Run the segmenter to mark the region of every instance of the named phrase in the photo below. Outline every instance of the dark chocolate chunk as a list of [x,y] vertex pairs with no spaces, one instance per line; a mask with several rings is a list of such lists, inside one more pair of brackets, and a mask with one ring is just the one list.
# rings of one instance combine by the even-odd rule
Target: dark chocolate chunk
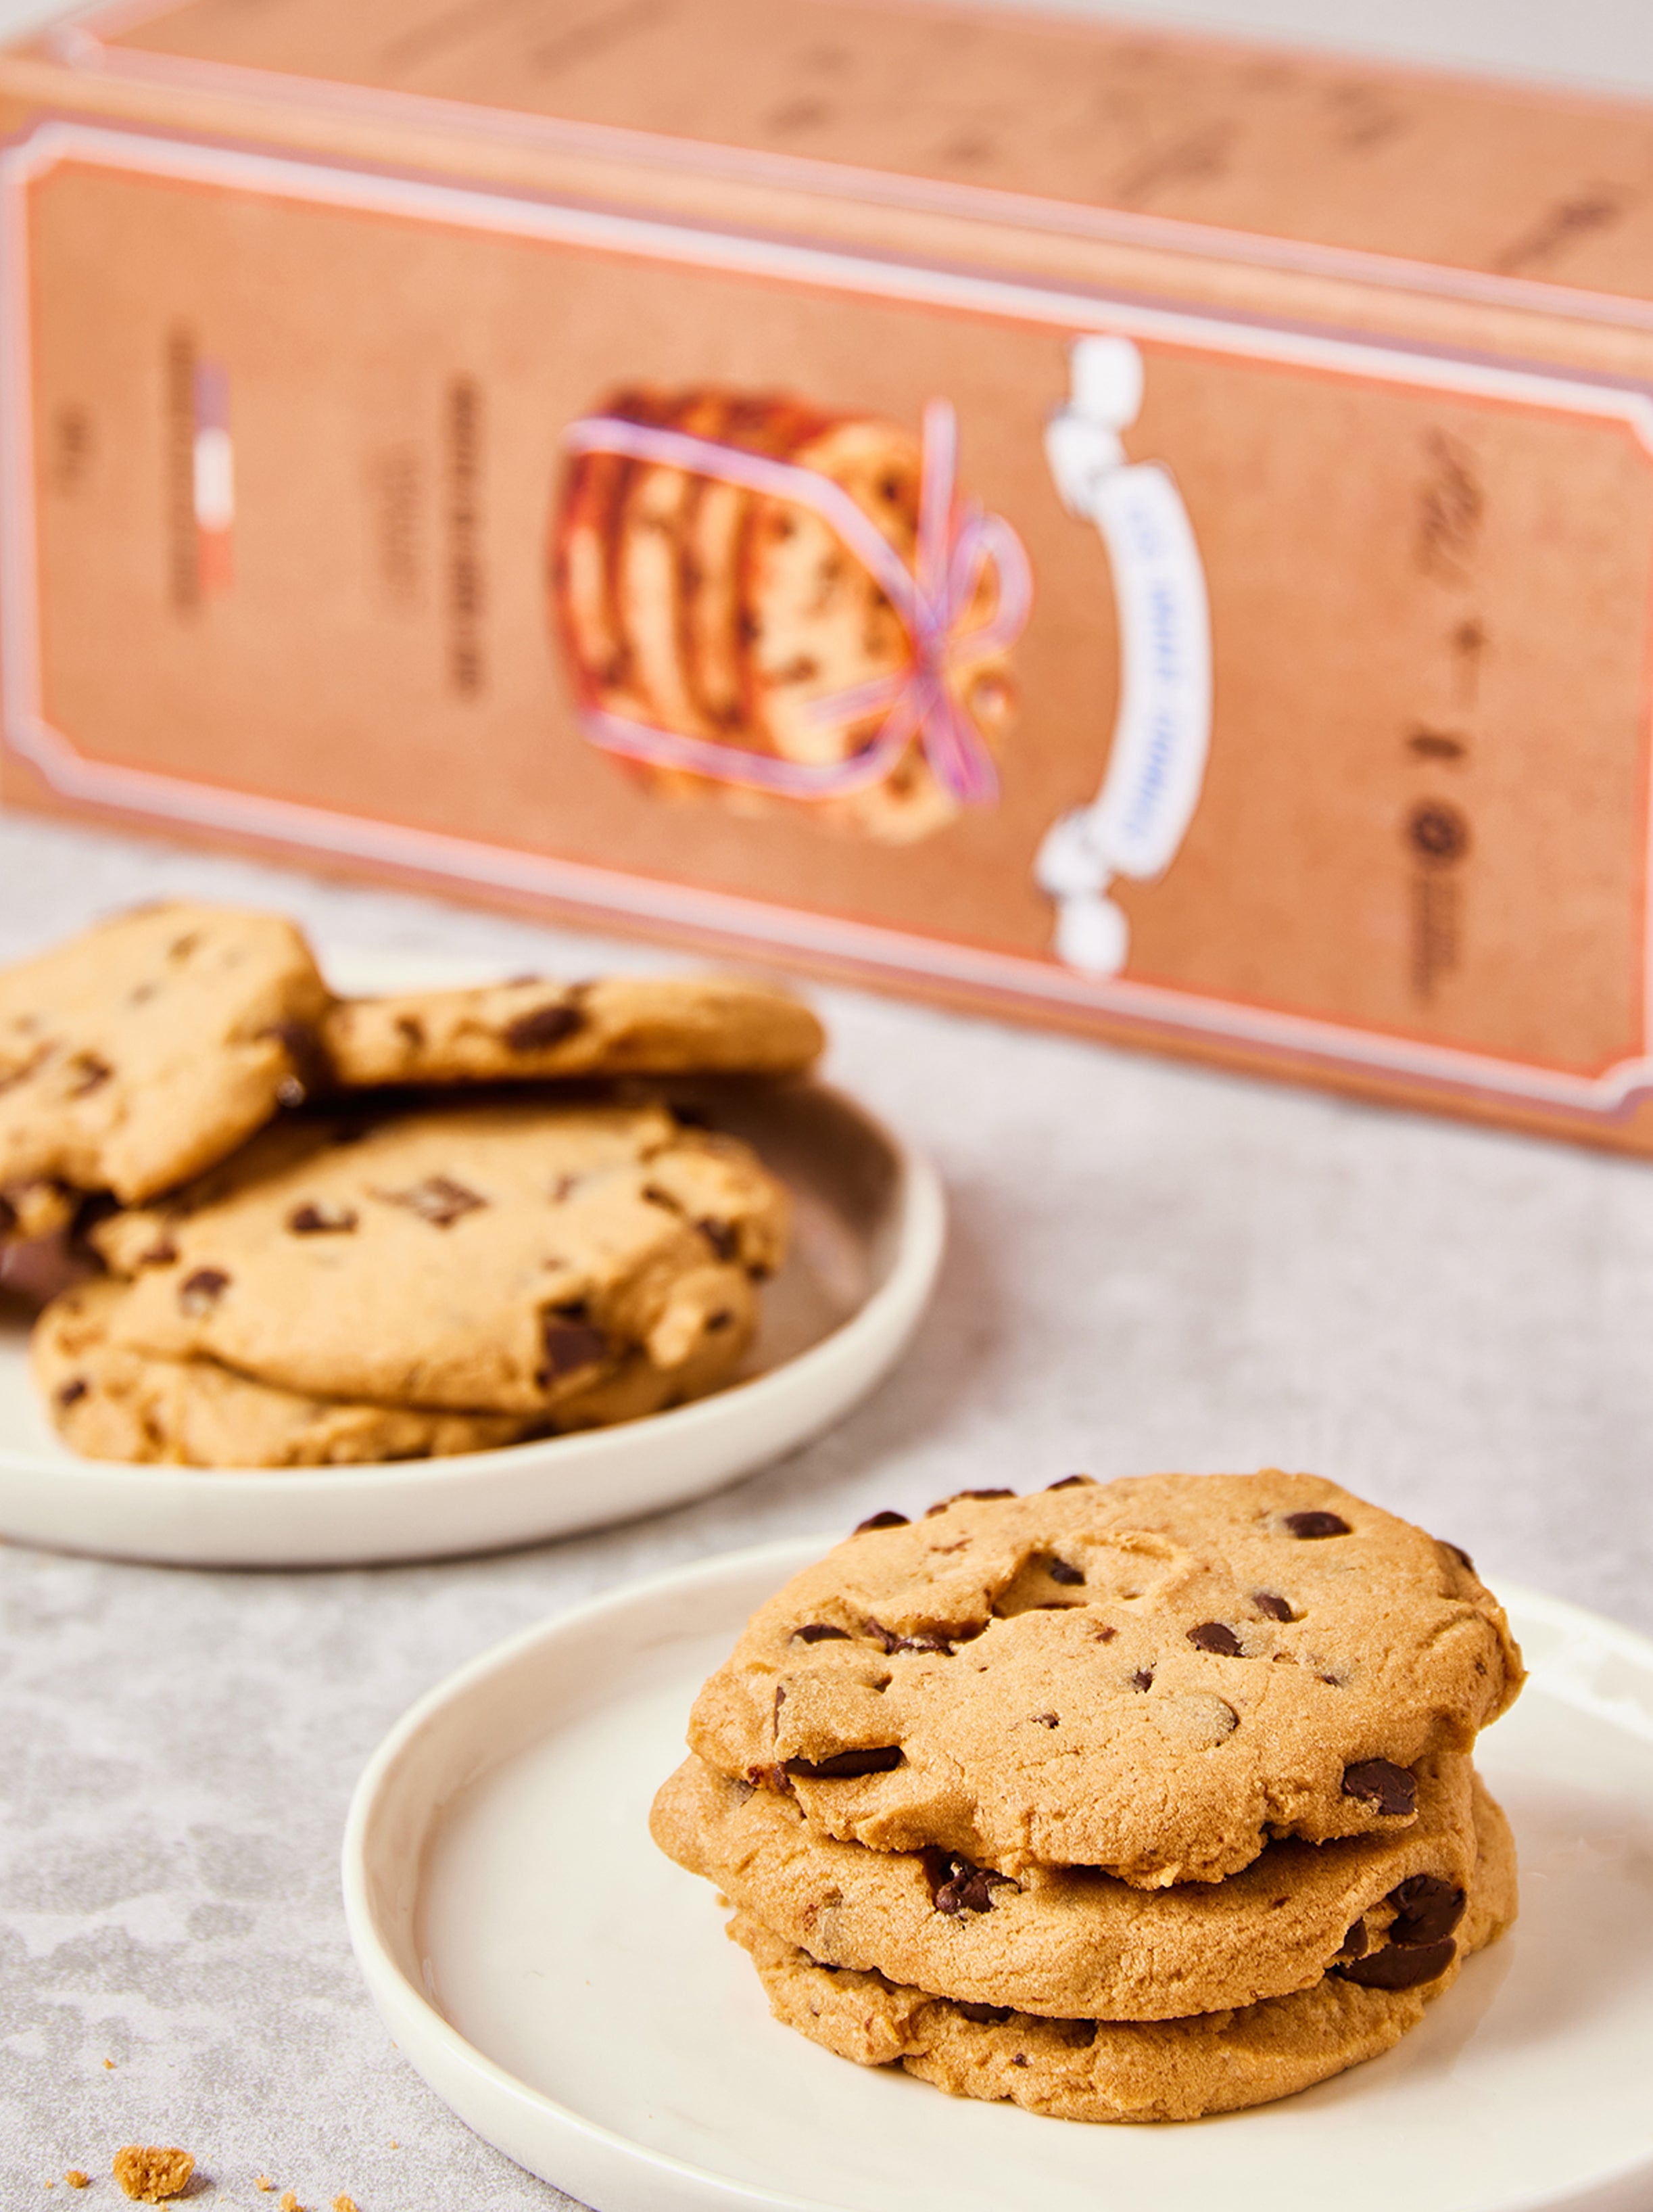
[[1341,1783],[1342,1792],[1370,1804],[1381,1814],[1392,1816],[1411,1815],[1416,1809],[1416,1778],[1408,1770],[1380,1758],[1354,1764],[1346,1768]]
[[981,1868],[961,1855],[932,1846],[924,1848],[920,1855],[935,1910],[951,1917],[964,1911],[984,1912],[993,1905],[992,1885],[1006,1880],[990,1869]]
[[975,2024],[1002,2024],[1011,2016],[1011,2008],[999,2007],[972,2001],[955,2000],[956,2008],[968,2021]]
[[1435,1943],[1410,1947],[1384,1947],[1347,1961],[1335,1961],[1329,1971],[1363,1987],[1392,1991],[1412,1988],[1437,1978],[1452,1963],[1457,1946],[1450,1936]]
[[963,1490],[942,1499],[927,1510],[925,1517],[931,1517],[945,1510],[954,1503],[966,1500],[990,1500],[1014,1497],[1016,1493],[1009,1488],[980,1488]]
[[1131,1679],[1134,1687],[1139,1692],[1147,1692],[1151,1687],[1155,1678],[1152,1669],[1140,1669],[1135,1672]]
[[1105,1624],[1096,1627],[1093,1632],[1094,1640],[1104,1643],[1113,1639],[1117,1634],[1117,1629],[1111,1625]]
[[1289,1622],[1297,1618],[1287,1599],[1275,1593],[1266,1591],[1254,1592],[1254,1602],[1264,1615],[1277,1621]]
[[735,1258],[738,1247],[737,1234],[730,1224],[706,1218],[695,1224],[719,1260],[727,1262]]
[[851,1533],[858,1534],[909,1525],[909,1516],[899,1512],[887,1510],[875,1513],[858,1523]]
[[567,1319],[555,1308],[542,1316],[542,1343],[545,1361],[536,1375],[536,1383],[542,1390],[563,1376],[600,1361],[608,1354],[608,1341],[602,1332],[582,1321]]
[[164,1235],[139,1255],[139,1265],[160,1267],[175,1263],[179,1256],[176,1244],[170,1237]]
[[449,1177],[439,1174],[432,1176],[402,1192],[375,1190],[372,1194],[384,1202],[407,1209],[431,1225],[445,1230],[470,1212],[485,1208],[489,1201]]
[[1220,1622],[1209,1621],[1196,1626],[1187,1632],[1187,1640],[1198,1650],[1220,1656],[1243,1656],[1243,1647],[1232,1628]]
[[277,1100],[285,1107],[296,1107],[336,1087],[336,1073],[318,1030],[309,1023],[295,1020],[278,1022],[260,1034],[276,1038],[283,1046],[291,1071],[277,1085]]
[[192,1272],[178,1288],[178,1303],[182,1312],[190,1317],[199,1317],[210,1311],[232,1280],[227,1272],[210,1267],[202,1267]]
[[1396,1908],[1396,1917],[1387,1932],[1390,1944],[1406,1947],[1433,1945],[1453,1934],[1466,1908],[1466,1892],[1440,1877],[1425,1874],[1410,1877],[1389,1893],[1388,1902]]
[[982,1632],[984,1625],[973,1622],[937,1624],[935,1627],[911,1636],[901,1636],[870,1617],[863,1624],[866,1632],[888,1654],[904,1651],[948,1653],[959,1643],[972,1640]]
[[1364,1916],[1357,1920],[1347,1932],[1341,1946],[1335,1955],[1338,1960],[1358,1960],[1365,1954],[1370,1947],[1370,1941]]
[[1284,1516],[1284,1526],[1292,1535],[1301,1540],[1317,1540],[1347,1535],[1351,1531],[1349,1525],[1339,1515],[1323,1510],[1313,1510],[1293,1512]]
[[527,1053],[546,1048],[561,1041],[581,1026],[584,1018],[578,1008],[560,1000],[518,1015],[506,1025],[502,1034],[506,1046],[514,1052]]
[[813,1779],[847,1778],[889,1771],[903,1764],[904,1754],[899,1746],[850,1749],[814,1762],[802,1759],[788,1759],[784,1764],[788,1777]]
[[1059,1724],[1058,1716],[1053,1712],[1046,1712],[1033,1715],[1030,1717],[1033,1723],[1049,1729],[1056,1729]]
[[324,1202],[306,1203],[295,1207],[288,1215],[286,1225],[290,1233],[299,1235],[348,1233],[357,1227],[357,1215],[349,1207]]
[[1048,1486],[1046,1490],[1053,1492],[1063,1490],[1071,1486],[1094,1486],[1096,1479],[1086,1474],[1075,1473],[1064,1477]]
[[58,1405],[65,1410],[88,1395],[90,1386],[85,1378],[75,1376],[68,1379],[58,1387],[55,1395]]
[[1051,1580],[1063,1586],[1082,1585],[1086,1578],[1082,1570],[1057,1557],[1049,1555],[1041,1563],[1044,1571]]
[[849,1631],[828,1623],[814,1622],[803,1625],[793,1632],[791,1640],[812,1643],[826,1640],[849,1640]]

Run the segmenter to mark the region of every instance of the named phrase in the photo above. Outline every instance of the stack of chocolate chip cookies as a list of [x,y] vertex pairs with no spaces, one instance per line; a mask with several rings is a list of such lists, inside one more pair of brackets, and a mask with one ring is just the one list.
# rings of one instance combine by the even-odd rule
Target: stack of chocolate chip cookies
[[1182,2120],[1277,2100],[1390,2049],[1516,1913],[1515,1856],[1506,1821],[1472,1769],[1474,1735],[1514,1699],[1523,1671],[1502,1611],[1461,1551],[1317,1478],[1270,1471],[1250,1476],[1157,1476],[1100,1485],[1074,1476],[1038,1495],[965,1492],[913,1522],[881,1513],[763,1606],[693,1706],[690,1758],[659,1791],[651,1823],[659,1846],[733,1902],[730,1935],[750,1953],[777,2018],[859,2064],[899,2064],[951,2093],[1089,2121]]
[[633,1418],[704,1394],[730,1378],[754,1338],[759,1283],[781,1263],[788,1237],[788,1194],[742,1142],[688,1123],[637,1078],[693,1073],[783,1076],[807,1067],[823,1042],[814,1016],[782,990],[734,978],[616,978],[567,986],[529,977],[480,989],[336,1002],[297,929],[281,918],[173,903],[126,915],[0,978],[0,1243],[33,1253],[71,1228],[84,1262],[35,1323],[35,1376],[59,1434],[88,1457],[213,1466],[306,1465],[456,1453]]

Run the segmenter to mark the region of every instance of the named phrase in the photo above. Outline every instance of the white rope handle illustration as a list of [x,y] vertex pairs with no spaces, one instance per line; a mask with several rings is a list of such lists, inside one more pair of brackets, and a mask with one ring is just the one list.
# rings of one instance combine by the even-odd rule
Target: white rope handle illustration
[[1045,835],[1035,862],[1036,879],[1057,906],[1054,948],[1065,964],[1087,974],[1109,976],[1123,969],[1130,946],[1128,917],[1105,892],[1116,877],[1150,882],[1165,872],[1179,848],[1200,798],[1209,744],[1212,698],[1209,604],[1199,549],[1176,481],[1163,465],[1128,462],[1119,434],[1135,419],[1141,402],[1143,368],[1139,349],[1127,338],[1080,338],[1071,350],[1072,398],[1047,423],[1044,450],[1055,483],[1069,512],[1094,522],[1107,550],[1117,607],[1120,663],[1118,705],[1103,785],[1095,800],[1060,817]]

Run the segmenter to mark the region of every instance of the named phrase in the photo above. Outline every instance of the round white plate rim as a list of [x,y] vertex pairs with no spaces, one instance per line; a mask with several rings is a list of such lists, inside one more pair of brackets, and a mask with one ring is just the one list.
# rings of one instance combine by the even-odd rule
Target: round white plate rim
[[[836,1085],[811,1085],[858,1121],[886,1146],[899,1171],[894,1256],[887,1275],[857,1311],[807,1349],[724,1392],[632,1422],[484,1452],[358,1467],[280,1470],[112,1466],[102,1462],[50,1459],[0,1445],[0,1522],[7,1475],[55,1486],[67,1505],[59,1528],[0,1528],[8,1540],[93,1553],[201,1565],[352,1565],[393,1558],[452,1556],[469,1548],[503,1548],[606,1522],[557,1521],[557,1526],[428,1550],[374,1546],[300,1549],[291,1554],[235,1540],[234,1527],[268,1508],[298,1519],[315,1504],[372,1500],[379,1492],[406,1495],[506,1485],[526,1467],[563,1485],[590,1477],[597,1495],[606,1462],[633,1454],[641,1431],[663,1458],[723,1425],[748,1431],[775,1423],[782,1440],[758,1452],[732,1450],[724,1471],[635,1509],[645,1514],[704,1494],[801,1445],[852,1408],[881,1381],[904,1351],[929,1303],[945,1248],[946,1205],[943,1186],[933,1165],[868,1108]],[[73,1528],[76,1500],[96,1499],[112,1484],[140,1522],[145,1514],[202,1516],[208,1524],[198,1544],[91,1541]],[[786,1426],[784,1412],[789,1398],[807,1404],[818,1385],[827,1391],[827,1410]],[[231,1522],[227,1541],[213,1536],[214,1521]],[[849,1380],[829,1388],[833,1367],[848,1370]]]
[[[496,2094],[590,2146],[696,2192],[706,2206],[748,2206],[766,2212],[843,2212],[842,2205],[776,2191],[760,2191],[618,2133],[526,2083],[474,2046],[405,1975],[380,1932],[370,1894],[370,1847],[378,1805],[403,1753],[438,1715],[540,1646],[576,1639],[612,1616],[661,1597],[772,1569],[777,1586],[839,1540],[826,1535],[814,1540],[792,1538],[713,1555],[617,1586],[506,1639],[452,1672],[403,1714],[374,1753],[353,1793],[342,1846],[342,1876],[347,1924],[357,1960],[384,2027],[444,2102],[452,2103],[421,2061],[421,2049],[439,2051],[455,2065],[486,2081]],[[1653,1672],[1653,1640],[1605,1616],[1500,1577],[1495,1583],[1506,1603],[1539,1622],[1604,1647]],[[1645,2160],[1594,2180],[1591,2200],[1573,2199],[1580,2212],[1594,2199],[1617,2208],[1619,2185],[1649,2172]],[[1552,2192],[1506,2203],[1499,2212],[1571,2212],[1567,2202]]]

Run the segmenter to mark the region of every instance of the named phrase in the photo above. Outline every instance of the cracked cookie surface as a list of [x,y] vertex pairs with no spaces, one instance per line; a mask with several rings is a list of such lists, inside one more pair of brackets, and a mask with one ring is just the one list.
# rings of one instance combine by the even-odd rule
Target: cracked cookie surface
[[161,1206],[113,1217],[94,1232],[99,1251],[132,1287],[111,1319],[112,1341],[173,1358],[201,1355],[292,1392],[431,1409],[544,1415],[554,1429],[624,1419],[702,1394],[731,1375],[755,1328],[755,1280],[780,1263],[787,1233],[788,1197],[748,1147],[732,1138],[681,1127],[660,1104],[574,1106],[513,1101],[401,1114],[378,1121],[296,1118],[264,1133],[221,1169]]
[[283,917],[176,902],[126,913],[0,975],[0,1192],[48,1178],[84,1193],[112,1190],[126,1203],[144,1200],[221,1160],[303,1090],[315,1030],[330,997],[301,933]]
[[83,1457],[112,1462],[233,1468],[355,1465],[481,1451],[518,1442],[536,1431],[533,1416],[442,1412],[311,1397],[257,1382],[207,1358],[164,1358],[112,1341],[111,1325],[129,1292],[121,1282],[105,1279],[86,1283],[59,1296],[39,1316],[31,1339],[31,1365],[47,1413],[63,1442]]
[[1462,1913],[1476,1856],[1469,1759],[1450,1753],[1420,1767],[1418,1820],[1405,1830],[1315,1845],[1297,1839],[1272,1843],[1248,1868],[1222,1881],[1148,1892],[1088,1869],[1027,1868],[1014,1880],[940,1851],[886,1853],[815,1835],[790,1796],[726,1778],[693,1756],[660,1790],[650,1822],[657,1844],[681,1864],[712,1882],[738,1907],[823,1965],[876,1972],[933,1996],[1057,2017],[1152,2021],[1247,2005],[1314,1984],[1339,1955],[1363,1960],[1367,1975],[1402,1972],[1421,1948],[1451,1935]]
[[693,1708],[689,1746],[723,1774],[791,1791],[819,1833],[893,1852],[935,1845],[1010,1875],[1032,1863],[1093,1867],[1142,1887],[1221,1880],[1250,1864],[1274,1835],[1325,1839],[1394,1830],[1415,1821],[1418,1763],[1463,1750],[1517,1693],[1522,1668],[1502,1611],[1461,1552],[1315,1476],[1269,1471],[1250,1476],[1149,1476],[1098,1486],[1081,1479],[1026,1498],[976,1493],[945,1502],[916,1523],[867,1527],[796,1577],[758,1612]]
[[811,1066],[824,1047],[824,1032],[803,1001],[778,987],[742,977],[706,975],[649,978],[621,975],[563,985],[529,976],[485,987],[340,1001],[323,1023],[323,1047],[337,1080],[347,1088],[392,1085],[687,1073],[797,1074]]
[[736,1913],[728,1933],[751,1954],[775,2018],[841,2057],[869,2067],[894,2063],[953,2094],[1014,2104],[1047,2116],[1089,2122],[1173,2122],[1272,2102],[1390,2050],[1421,2020],[1426,2005],[1451,1985],[1468,1954],[1494,1941],[1517,1916],[1514,1845],[1502,1813],[1477,1780],[1474,1800],[1478,1850],[1466,1913],[1429,1978],[1400,1989],[1366,1985],[1336,1969],[1294,1994],[1186,2018],[1124,2022],[1039,2018],[1002,2007],[962,2005],[893,1984],[881,1975],[823,1966],[745,1912]]

